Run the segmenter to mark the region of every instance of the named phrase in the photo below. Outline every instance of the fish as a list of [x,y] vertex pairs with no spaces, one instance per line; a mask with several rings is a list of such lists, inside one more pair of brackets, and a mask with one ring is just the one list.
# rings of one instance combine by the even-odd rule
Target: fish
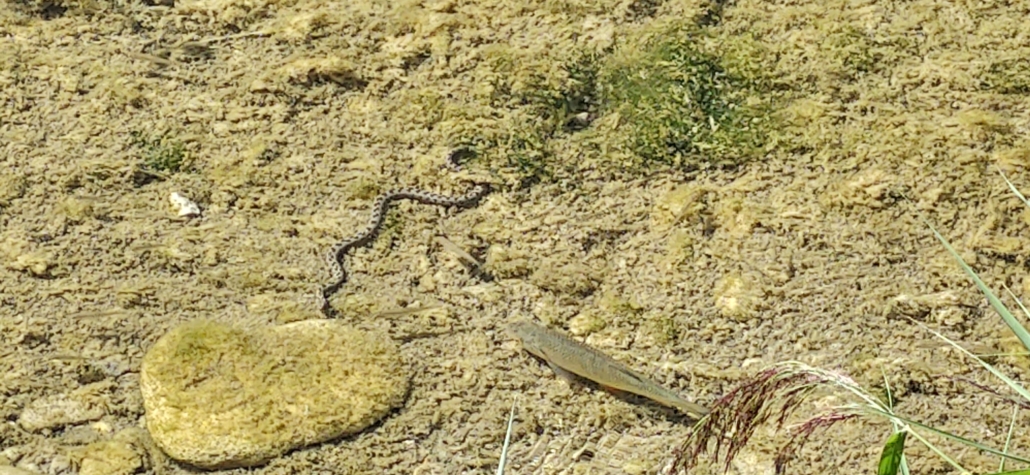
[[521,342],[524,350],[546,362],[557,375],[570,379],[576,376],[594,382],[607,389],[631,393],[679,410],[689,416],[699,419],[709,414],[710,410],[703,406],[689,401],[673,391],[664,387],[604,353],[590,346],[573,339],[559,332],[529,321],[517,321],[508,325],[506,330]]

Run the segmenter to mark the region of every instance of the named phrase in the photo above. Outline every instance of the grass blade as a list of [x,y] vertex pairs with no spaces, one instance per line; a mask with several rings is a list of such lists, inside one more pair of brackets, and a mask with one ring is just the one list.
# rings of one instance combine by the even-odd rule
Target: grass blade
[[902,459],[907,432],[894,432],[888,439],[884,447],[879,463],[877,475],[897,475]]
[[924,220],[924,223],[931,229],[934,234],[956,260],[967,275],[975,282],[977,286],[986,297],[994,309],[1003,319],[1020,341],[1026,348],[1030,349],[1030,333],[1015,318],[1003,303],[994,294],[979,277],[973,269],[967,265],[958,253],[950,244],[928,221]]
[[[887,399],[887,405],[889,412],[894,413],[894,400],[889,381],[885,373],[881,367],[881,374],[883,378]],[[899,454],[899,459],[900,463],[899,467],[902,475],[910,475],[910,473],[903,450]],[[897,421],[893,419],[890,420],[894,434],[902,433],[903,429],[902,425]],[[881,464],[883,460],[881,455]],[[888,438],[888,443],[891,441]],[[902,441],[902,446],[904,442]]]
[[1030,207],[1030,201],[1028,201],[1026,197],[1021,193],[1018,190],[1015,186],[1004,174],[1000,169],[998,169],[999,173],[1003,179],[1007,184],[1012,192],[1026,204]]
[[497,472],[497,475],[503,475],[506,462],[507,454],[509,448],[517,401],[517,397],[513,404],[510,413],[504,442]]
[[[1012,300],[1016,302],[1017,305],[1023,313],[1025,318],[1030,318],[1030,311],[1024,305],[1021,300],[1016,297],[1007,286],[1004,286],[1006,292]],[[1030,347],[1025,347],[1029,350],[1030,350]]]
[[975,360],[991,373],[1006,383],[1012,389],[1025,399],[1030,401],[1030,392],[1020,384],[967,350],[948,338],[942,334],[917,321],[911,320],[915,323],[951,345],[961,352]]
[[[1010,421],[1010,425],[1009,430],[1007,434],[1006,439],[1004,450],[1007,454],[1009,449],[1014,429],[1016,418],[1018,414],[1019,406],[1013,408],[1013,413],[1012,417]],[[1000,463],[999,471],[1002,472],[1005,470],[1005,464],[1007,459],[1003,458]]]
[[931,432],[935,434],[955,441],[968,446],[990,453],[994,455],[1023,463],[1030,463],[1030,459],[1005,453],[999,450],[944,430],[940,429],[900,416],[891,414],[872,408],[866,408],[869,410],[885,417],[891,418],[895,418],[908,424]]

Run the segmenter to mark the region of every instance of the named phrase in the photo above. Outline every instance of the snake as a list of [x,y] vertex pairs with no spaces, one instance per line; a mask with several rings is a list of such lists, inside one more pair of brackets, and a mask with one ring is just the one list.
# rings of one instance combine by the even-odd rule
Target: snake
[[[330,283],[321,289],[322,311],[328,318],[335,318],[337,313],[330,303],[330,298],[347,282],[348,276],[344,260],[347,254],[353,249],[365,246],[371,243],[380,232],[391,204],[400,200],[409,200],[428,205],[463,208],[475,205],[492,190],[486,183],[475,183],[467,193],[460,195],[446,195],[415,188],[405,188],[389,191],[378,196],[371,206],[372,210],[366,227],[335,245],[325,255],[325,260],[329,267],[331,275]],[[447,161],[449,167],[456,171],[460,168],[457,162],[460,153],[451,153]]]

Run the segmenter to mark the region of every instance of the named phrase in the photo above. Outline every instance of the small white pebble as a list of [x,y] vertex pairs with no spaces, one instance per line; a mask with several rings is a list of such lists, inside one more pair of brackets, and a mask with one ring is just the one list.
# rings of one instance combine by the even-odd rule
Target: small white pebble
[[177,192],[173,192],[169,199],[172,204],[178,208],[178,216],[183,217],[190,217],[199,216],[201,212],[200,207],[195,203],[184,196]]

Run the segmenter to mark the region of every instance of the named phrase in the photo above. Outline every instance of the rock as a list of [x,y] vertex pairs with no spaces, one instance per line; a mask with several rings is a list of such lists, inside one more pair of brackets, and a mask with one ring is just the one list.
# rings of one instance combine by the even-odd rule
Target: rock
[[4,466],[0,465],[0,475],[40,475],[35,472],[30,471],[11,466]]
[[200,216],[201,212],[199,205],[183,195],[177,192],[172,192],[169,198],[171,204],[177,209],[177,216],[182,217],[195,217]]
[[659,197],[651,213],[653,227],[657,231],[664,231],[670,229],[683,221],[700,216],[707,209],[706,196],[710,191],[708,186],[692,183],[677,188]]
[[737,273],[732,273],[722,277],[717,281],[713,290],[714,304],[723,316],[739,322],[745,322],[755,317],[762,306],[761,296],[763,289],[762,284]]
[[54,266],[54,256],[49,252],[40,249],[26,237],[12,233],[5,233],[0,239],[0,258],[3,258],[5,267],[18,271],[27,271],[37,277],[47,276],[50,268]]
[[569,320],[568,327],[570,333],[577,336],[583,337],[603,329],[607,324],[603,317],[593,310],[588,309],[581,312]]
[[593,270],[585,265],[575,262],[544,261],[529,277],[529,281],[538,287],[552,292],[569,295],[583,296],[588,295],[597,289],[600,280]]
[[138,427],[128,427],[118,432],[111,439],[93,442],[87,445],[68,451],[72,462],[77,471],[78,475],[130,475],[147,472],[152,469],[158,473],[163,473],[160,467],[153,467],[151,456],[156,455],[161,457],[146,431]]
[[15,200],[22,197],[28,188],[28,184],[25,177],[19,174],[6,172],[0,173],[0,208],[8,207]]
[[128,442],[119,440],[110,440],[93,443],[85,447],[80,455],[81,459],[78,462],[79,468],[78,475],[130,475],[140,472],[144,467],[145,454]]
[[143,359],[140,382],[146,413],[146,426],[158,447],[175,459],[204,469],[223,469],[258,465],[295,448],[325,441],[363,430],[403,403],[410,382],[396,344],[386,335],[364,332],[331,320],[310,320],[251,331],[205,320],[180,326],[159,339]]
[[531,264],[526,252],[501,245],[495,244],[489,247],[486,254],[485,264],[485,268],[493,275],[500,278],[518,278],[530,274]]
[[104,402],[98,393],[107,386],[103,383],[89,385],[67,394],[61,394],[44,397],[36,400],[27,405],[19,417],[18,421],[22,428],[33,432],[98,420],[105,415]]

